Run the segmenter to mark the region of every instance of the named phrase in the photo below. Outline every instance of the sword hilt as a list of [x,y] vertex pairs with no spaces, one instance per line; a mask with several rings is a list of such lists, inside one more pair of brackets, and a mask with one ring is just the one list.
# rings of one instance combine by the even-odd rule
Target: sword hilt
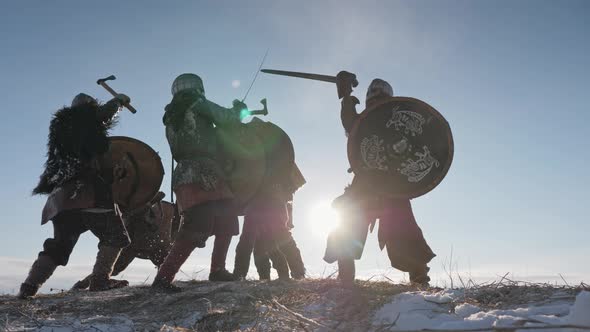
[[336,81],[338,94],[338,98],[341,99],[347,96],[350,96],[353,90],[353,87],[358,87],[358,81],[355,74],[345,71],[340,71],[336,77]]

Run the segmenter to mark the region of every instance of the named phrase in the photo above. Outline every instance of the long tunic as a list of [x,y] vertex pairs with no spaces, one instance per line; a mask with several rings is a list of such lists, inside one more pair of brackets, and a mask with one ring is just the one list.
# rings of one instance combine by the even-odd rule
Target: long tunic
[[177,165],[173,172],[172,181],[173,188],[176,194],[180,211],[184,211],[194,206],[205,202],[226,199],[231,199],[233,195],[227,185],[223,171],[217,160],[218,150],[218,145],[215,126],[228,126],[239,120],[239,116],[231,109],[224,108],[203,98],[197,98],[186,110],[181,110],[182,120],[179,124],[173,125],[172,121],[165,120],[167,138],[172,152],[173,158],[177,161]]

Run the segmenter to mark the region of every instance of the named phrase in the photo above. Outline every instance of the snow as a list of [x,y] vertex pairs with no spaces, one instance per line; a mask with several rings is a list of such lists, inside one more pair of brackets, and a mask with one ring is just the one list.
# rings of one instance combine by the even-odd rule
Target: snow
[[[135,331],[134,324],[130,319],[122,316],[111,317],[99,316],[95,316],[82,320],[71,318],[69,322],[59,321],[50,322],[53,320],[51,318],[44,321],[44,325],[33,330],[39,332],[94,332],[98,331],[111,332],[131,332]],[[23,329],[23,331],[28,331],[27,329]]]
[[[524,327],[548,331],[575,331],[576,329],[555,329],[556,326],[587,326],[590,330],[590,293],[579,288],[522,286],[514,286],[453,290],[429,289],[421,292],[410,286],[366,282],[354,288],[344,288],[335,280],[304,280],[297,282],[257,282],[247,281],[231,283],[179,282],[184,292],[171,294],[153,292],[149,287],[131,287],[102,292],[65,292],[58,294],[42,295],[25,303],[11,296],[0,296],[0,331],[52,331],[56,332],[85,331],[121,332],[132,331],[182,331],[194,329],[205,330],[282,331],[300,330],[303,323],[309,330],[324,331],[322,326],[340,331],[380,331],[399,330],[416,331],[426,329],[450,331],[481,329],[489,330],[503,328],[514,331]],[[297,315],[303,315],[305,323],[299,320]]]
[[567,323],[572,325],[585,326],[590,326],[590,292],[584,291],[577,296],[576,301],[574,305],[571,309],[568,316],[566,318]]
[[503,328],[523,326],[570,325],[590,327],[590,292],[584,291],[578,294],[574,303],[561,302],[537,305],[525,305],[503,310],[486,310],[472,304],[460,303],[462,291],[450,290],[444,290],[437,293],[417,292],[408,292],[396,295],[392,300],[376,311],[373,317],[373,326],[380,327],[386,326],[392,330],[408,330],[439,329],[454,330],[481,329],[497,327]]

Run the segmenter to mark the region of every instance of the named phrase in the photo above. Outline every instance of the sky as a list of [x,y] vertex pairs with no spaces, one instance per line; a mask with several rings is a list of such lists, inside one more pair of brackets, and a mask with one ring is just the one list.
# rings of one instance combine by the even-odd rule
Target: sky
[[[161,1],[93,2],[55,1],[8,1],[0,2],[0,93],[3,109],[0,125],[2,159],[0,177],[0,292],[14,293],[46,239],[52,235],[51,225],[39,225],[44,196],[30,196],[44,164],[50,115],[82,91],[105,101],[111,98],[95,81],[99,78],[116,75],[111,87],[130,96],[138,114],[123,111],[112,134],[139,138],[158,151],[165,166],[170,165],[170,154],[161,120],[174,77],[188,71],[203,77],[207,98],[225,107],[243,97],[266,50],[270,50],[263,67],[334,75],[343,69],[355,73],[360,83],[353,94],[364,102],[365,89],[374,77],[385,79],[393,86],[395,94],[424,100],[444,115],[452,128],[455,144],[455,159],[445,180],[431,192],[412,201],[416,218],[437,257],[430,264],[434,281],[441,286],[450,282],[448,271],[475,280],[495,280],[509,272],[516,279],[550,282],[590,282],[590,246],[588,149],[587,126],[590,120],[587,98],[590,84],[590,3],[586,1],[519,1]],[[268,99],[269,120],[283,128],[294,142],[297,162],[308,182],[295,196],[295,236],[311,276],[329,276],[336,268],[322,261],[328,229],[317,211],[341,193],[351,179],[346,154],[346,139],[339,118],[340,105],[334,84],[260,74],[245,102],[256,110],[262,97]],[[96,252],[96,238],[86,233],[80,240],[67,267],[59,269],[43,290],[70,288],[72,282],[90,272]],[[386,277],[399,283],[408,276],[391,268],[385,252],[379,251],[375,234],[370,235],[357,271],[361,278]],[[207,278],[212,243],[205,249],[195,251],[178,277]],[[137,261],[122,275],[137,283],[154,277],[155,269],[145,261]],[[228,269],[233,268],[235,237],[228,258]],[[168,193],[170,177],[168,170],[162,186]]]

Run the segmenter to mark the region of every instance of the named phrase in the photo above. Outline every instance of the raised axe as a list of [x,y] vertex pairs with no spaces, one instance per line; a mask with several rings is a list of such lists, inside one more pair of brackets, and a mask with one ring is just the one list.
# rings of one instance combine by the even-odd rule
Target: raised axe
[[[105,81],[114,80],[117,78],[113,75],[108,76],[108,77],[100,79],[97,80],[97,84],[102,86],[105,89],[111,94],[114,96],[112,97],[117,97],[118,93],[109,86]],[[130,112],[135,114],[137,111],[135,108],[128,103],[124,104],[124,105]]]
[[259,102],[263,105],[263,109],[250,111],[249,112],[250,115],[264,115],[264,116],[268,115],[267,102],[266,97]]
[[324,75],[318,74],[298,72],[278,70],[268,69],[261,69],[261,72],[271,74],[301,78],[321,81],[333,83],[337,85],[338,96],[340,100],[341,99],[346,96],[350,96],[354,87],[358,86],[358,82],[355,74],[345,71],[341,71],[335,76]]
[[[241,110],[239,111],[240,115],[241,120],[242,119],[248,116],[255,115],[268,115],[267,102],[266,97],[259,102],[263,105],[263,109],[259,110],[247,110],[249,109]],[[242,103],[240,101],[236,100],[234,100],[234,108],[238,103]]]

